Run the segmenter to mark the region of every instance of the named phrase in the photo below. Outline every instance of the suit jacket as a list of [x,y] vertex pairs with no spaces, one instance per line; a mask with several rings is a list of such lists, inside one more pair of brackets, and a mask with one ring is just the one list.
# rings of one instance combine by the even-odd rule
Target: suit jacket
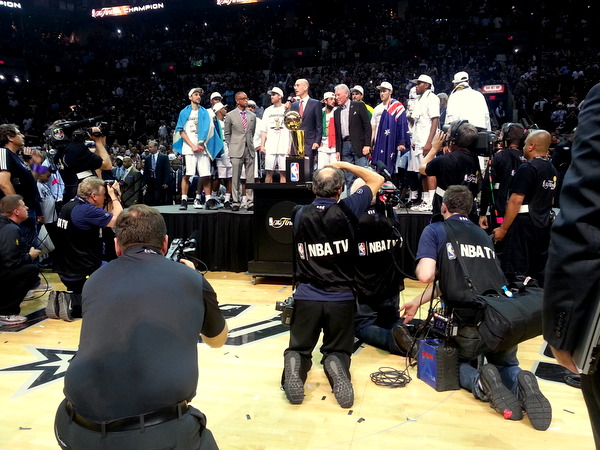
[[[169,161],[168,156],[162,153],[158,152],[157,157],[155,172],[156,183],[160,185],[169,184],[170,179],[171,175],[171,169]],[[150,156],[145,157],[144,169],[143,176],[144,184],[148,184],[152,177],[152,154],[148,155]]]
[[230,158],[242,158],[247,147],[251,155],[255,155],[253,139],[256,127],[256,118],[255,114],[246,109],[246,115],[248,122],[247,130],[244,130],[241,119],[239,108],[236,107],[225,116],[224,123],[224,128],[223,132],[225,141],[228,145],[229,153]]
[[596,84],[589,92],[583,104],[572,148],[572,162],[565,176],[561,194],[561,210],[552,226],[544,290],[543,335],[546,341],[556,349],[572,351],[577,345],[578,340],[586,326],[595,306],[600,300],[598,295],[600,266],[600,84]]
[[[312,98],[309,98],[304,109],[302,117],[302,124],[299,129],[305,131],[305,153],[307,156],[312,154],[312,146],[315,142],[321,146],[323,122],[322,110],[323,104],[317,100]],[[298,101],[291,104],[290,110],[299,112],[299,103]]]
[[133,165],[127,175],[123,177],[122,181],[123,181],[121,198],[124,207],[128,207],[132,205],[140,202],[142,191],[142,175]]
[[[363,146],[370,146],[372,132],[368,110],[363,102],[349,100],[349,137],[355,154],[359,157],[365,156],[362,152]],[[342,110],[339,106],[334,112],[334,122],[336,137],[336,151],[341,153],[343,144],[342,139],[340,115]]]

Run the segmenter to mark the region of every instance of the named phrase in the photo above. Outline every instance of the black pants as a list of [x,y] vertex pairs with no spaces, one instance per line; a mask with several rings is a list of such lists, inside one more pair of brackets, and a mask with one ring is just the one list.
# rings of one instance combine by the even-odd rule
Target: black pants
[[188,412],[179,418],[157,425],[141,429],[103,434],[99,432],[87,430],[71,420],[66,408],[66,399],[59,405],[55,419],[55,433],[57,441],[62,449],[72,449],[93,450],[98,449],[133,450],[142,449],[146,450],[161,449],[182,449],[219,450],[211,432],[206,427],[206,417],[198,410],[190,406]]
[[0,284],[3,290],[2,299],[0,303],[0,315],[14,315],[20,313],[20,304],[25,296],[29,289],[33,288],[35,283],[38,279],[39,269],[37,264],[25,264],[14,268],[8,269],[0,268]]
[[518,214],[510,228],[504,240],[504,247],[499,255],[502,269],[509,281],[513,281],[516,275],[529,276],[537,280],[541,288],[543,286],[544,276],[544,270],[547,259],[550,231],[550,225],[542,228],[536,227],[528,214]]
[[289,346],[284,355],[292,351],[299,354],[301,360],[300,373],[301,379],[305,381],[312,364],[312,352],[318,341],[322,329],[323,332],[323,344],[320,350],[323,355],[322,364],[328,356],[333,355],[338,357],[349,375],[350,357],[353,351],[354,337],[354,320],[356,308],[355,300],[341,301],[326,301],[296,300],[294,318],[291,326]]
[[600,448],[600,371],[598,371],[592,375],[581,375],[581,386],[583,395],[588,411],[596,448]]

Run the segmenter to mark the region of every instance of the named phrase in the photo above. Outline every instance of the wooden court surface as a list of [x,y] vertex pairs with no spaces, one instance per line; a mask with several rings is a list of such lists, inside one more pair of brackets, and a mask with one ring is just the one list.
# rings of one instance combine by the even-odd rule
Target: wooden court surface
[[[526,417],[520,422],[508,421],[464,390],[438,392],[417,378],[416,367],[409,371],[412,381],[403,388],[378,387],[370,379],[370,374],[382,367],[405,369],[407,360],[364,344],[353,356],[351,370],[356,402],[350,410],[343,409],[337,404],[321,367],[318,346],[313,355],[313,367],[307,380],[305,401],[300,405],[289,404],[280,388],[283,354],[288,342],[288,331],[278,325],[274,303],[291,295],[290,279],[259,278],[253,286],[250,274],[215,272],[205,275],[218,293],[219,301],[229,318],[230,344],[218,349],[212,349],[203,344],[199,345],[200,378],[196,398],[191,402],[208,416],[208,425],[222,449],[383,449],[394,448],[503,449],[594,449],[587,412],[580,390],[561,383],[540,380],[540,387],[553,406],[553,422],[547,431],[535,431]],[[37,323],[17,332],[1,331],[0,374],[0,449],[58,449],[53,432],[54,413],[63,396],[63,376],[69,360],[78,345],[81,319],[70,323],[59,320],[39,319]],[[519,357],[523,369],[535,370],[539,362],[553,363],[552,359],[543,354],[544,341],[539,337],[520,345]],[[22,303],[22,315],[45,308],[47,297],[46,293],[38,299]],[[408,300],[421,292],[425,285],[409,280],[401,298]],[[56,275],[45,273],[55,289],[63,289]]]

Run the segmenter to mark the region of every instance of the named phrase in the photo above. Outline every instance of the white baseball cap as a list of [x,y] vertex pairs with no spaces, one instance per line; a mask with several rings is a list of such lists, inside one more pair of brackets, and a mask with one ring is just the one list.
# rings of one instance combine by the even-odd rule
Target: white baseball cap
[[359,85],[355,85],[352,89],[351,87],[351,92],[356,91],[360,92],[363,96],[364,95],[364,91],[363,87]]
[[212,99],[217,98],[221,99],[223,98],[221,94],[218,92],[213,92],[210,96],[210,100],[214,100]]
[[461,72],[457,72],[454,76],[454,78],[451,82],[455,84],[468,81],[469,79],[468,73],[463,71],[459,71]]
[[204,92],[204,90],[202,88],[198,87],[191,89],[188,94],[188,97],[191,97],[193,93],[198,92],[202,95]]
[[329,98],[335,98],[335,94],[332,92],[325,92],[323,96],[323,100],[327,100]]
[[384,81],[386,82],[383,82],[379,85],[376,88],[380,90],[382,89],[386,89],[392,91],[393,91],[393,87],[392,87],[391,83]]
[[216,112],[226,107],[225,105],[220,102],[219,102],[212,106],[213,111]]
[[433,81],[431,77],[427,75],[423,74],[416,79],[410,81],[414,82],[412,83],[423,82],[430,84],[428,85],[433,85]]
[[281,89],[278,87],[274,87],[266,93],[270,94],[269,95],[275,94],[279,94],[282,98],[284,96],[282,89]]

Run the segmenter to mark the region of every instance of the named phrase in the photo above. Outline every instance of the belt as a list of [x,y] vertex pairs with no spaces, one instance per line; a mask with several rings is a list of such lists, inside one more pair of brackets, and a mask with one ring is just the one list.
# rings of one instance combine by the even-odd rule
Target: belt
[[66,408],[67,412],[74,422],[87,430],[106,433],[111,432],[127,431],[141,429],[161,424],[178,418],[190,411],[186,400],[175,405],[161,409],[157,411],[142,415],[129,417],[106,422],[97,422],[87,419],[78,413],[71,402],[66,402]]
[[343,136],[342,141],[346,142],[344,141],[350,141],[350,137],[348,136],[349,137],[344,137]]

